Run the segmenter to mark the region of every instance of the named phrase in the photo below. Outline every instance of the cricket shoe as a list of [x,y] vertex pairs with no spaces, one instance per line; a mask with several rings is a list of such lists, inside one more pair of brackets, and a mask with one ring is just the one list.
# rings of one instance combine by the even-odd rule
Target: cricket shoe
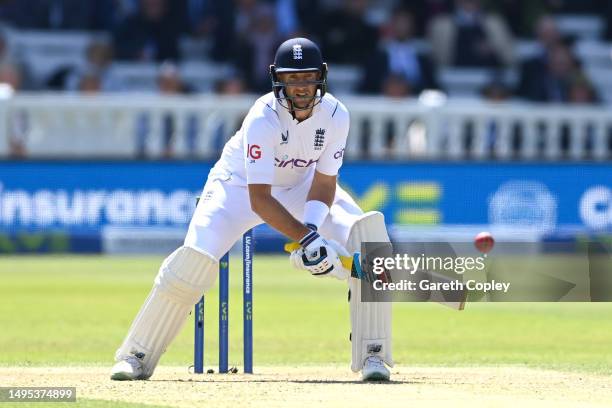
[[362,371],[362,381],[389,381],[390,377],[390,372],[385,365],[383,361],[379,357],[375,356],[371,356],[366,358]]
[[140,380],[145,379],[143,376],[143,370],[142,363],[141,359],[134,355],[130,355],[123,358],[114,365],[111,371],[111,380],[122,381],[136,380]]

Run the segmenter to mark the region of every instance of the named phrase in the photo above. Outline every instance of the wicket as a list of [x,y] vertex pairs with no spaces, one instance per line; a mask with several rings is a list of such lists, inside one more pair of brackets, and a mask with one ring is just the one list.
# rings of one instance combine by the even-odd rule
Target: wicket
[[[253,229],[243,233],[242,246],[243,266],[243,360],[245,373],[253,373],[253,312],[252,281],[253,245]],[[219,373],[228,373],[229,350],[228,346],[229,324],[229,252],[220,259],[219,267]],[[204,365],[204,295],[195,306],[194,356],[194,373],[203,373]]]

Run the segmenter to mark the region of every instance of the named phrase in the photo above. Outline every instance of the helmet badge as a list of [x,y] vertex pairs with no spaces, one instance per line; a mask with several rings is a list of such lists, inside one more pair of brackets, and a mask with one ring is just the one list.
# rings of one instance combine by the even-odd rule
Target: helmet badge
[[302,58],[302,47],[300,44],[297,44],[293,45],[293,59],[296,60],[301,60]]

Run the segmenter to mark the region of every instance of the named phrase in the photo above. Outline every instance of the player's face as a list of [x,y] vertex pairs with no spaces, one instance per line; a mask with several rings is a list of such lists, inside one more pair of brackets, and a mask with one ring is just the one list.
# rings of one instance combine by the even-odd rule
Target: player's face
[[291,98],[293,104],[296,108],[303,109],[307,108],[314,103],[314,98],[316,94],[317,86],[316,81],[319,80],[319,72],[298,72],[290,73],[279,73],[279,80],[285,84],[285,92],[287,96]]

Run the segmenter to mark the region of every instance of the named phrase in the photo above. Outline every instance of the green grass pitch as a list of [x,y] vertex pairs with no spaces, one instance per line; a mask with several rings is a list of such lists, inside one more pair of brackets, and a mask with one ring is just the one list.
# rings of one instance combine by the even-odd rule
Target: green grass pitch
[[[103,256],[38,257],[3,257],[0,264],[0,366],[27,365],[112,365],[113,355],[149,290],[162,257],[107,257]],[[561,304],[506,303],[470,304],[461,313],[436,304],[394,304],[394,357],[397,365],[477,366],[517,364],[537,367],[607,373],[612,373],[612,304],[565,303]],[[346,283],[330,279],[315,279],[307,273],[291,269],[286,256],[254,255],[254,365],[308,365],[337,364],[349,366],[350,357],[348,304]],[[240,257],[232,257],[230,264],[230,365],[242,366],[242,265]],[[162,359],[160,364],[190,366],[193,358],[193,318],[191,316],[182,331]],[[206,329],[205,367],[217,367],[217,294],[215,290],[208,294],[205,313]]]

